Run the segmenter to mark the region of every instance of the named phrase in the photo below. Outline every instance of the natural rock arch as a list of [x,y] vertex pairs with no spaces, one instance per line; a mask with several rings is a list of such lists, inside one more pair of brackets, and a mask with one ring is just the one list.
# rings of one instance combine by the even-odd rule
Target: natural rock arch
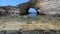
[[28,2],[24,3],[22,3],[16,6],[20,9],[20,14],[28,14],[28,11],[31,6],[32,5]]
[[23,3],[17,5],[17,6],[20,10],[20,14],[28,14],[29,9],[32,8],[36,10],[38,15],[38,13],[39,13],[35,7],[34,6],[37,0],[30,0],[30,1]]

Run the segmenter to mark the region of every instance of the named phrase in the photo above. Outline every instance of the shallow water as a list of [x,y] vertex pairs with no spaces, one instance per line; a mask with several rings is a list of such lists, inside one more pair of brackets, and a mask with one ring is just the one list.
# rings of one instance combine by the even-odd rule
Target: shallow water
[[33,13],[29,14],[28,13],[28,17],[33,17],[33,18],[37,16],[37,14]]

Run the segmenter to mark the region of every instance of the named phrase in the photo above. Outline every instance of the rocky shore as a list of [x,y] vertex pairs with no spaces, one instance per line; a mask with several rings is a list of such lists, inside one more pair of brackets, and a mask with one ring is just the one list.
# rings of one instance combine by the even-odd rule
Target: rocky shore
[[14,16],[15,17],[7,16],[2,17],[4,16],[0,17],[0,33],[3,34],[60,34],[60,17],[54,17],[44,16],[40,16],[40,15],[33,18],[27,18],[27,15],[23,16],[16,17]]
[[[0,34],[60,34],[60,7],[59,3],[60,5],[60,0],[33,0],[35,1],[31,0],[25,3],[22,3],[15,6],[0,6]],[[28,13],[28,12],[30,8],[33,8],[39,13],[41,14],[36,16],[37,17],[31,18],[33,17],[28,17]],[[26,13],[27,15],[25,15]]]

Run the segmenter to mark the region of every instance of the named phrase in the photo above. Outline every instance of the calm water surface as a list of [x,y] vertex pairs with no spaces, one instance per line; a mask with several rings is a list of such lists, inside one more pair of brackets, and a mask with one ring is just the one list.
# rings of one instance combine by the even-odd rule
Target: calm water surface
[[38,15],[35,13],[30,13],[32,14],[28,14],[28,17],[36,17]]

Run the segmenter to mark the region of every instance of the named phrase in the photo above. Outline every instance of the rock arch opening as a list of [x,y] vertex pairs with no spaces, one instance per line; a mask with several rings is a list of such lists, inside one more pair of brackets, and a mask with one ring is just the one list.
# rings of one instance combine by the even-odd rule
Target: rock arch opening
[[33,13],[36,14],[37,12],[34,8],[30,8],[28,11],[29,13]]
[[28,14],[29,12],[28,17],[33,17],[37,16],[37,12],[36,9],[32,8],[29,8],[28,12]]

